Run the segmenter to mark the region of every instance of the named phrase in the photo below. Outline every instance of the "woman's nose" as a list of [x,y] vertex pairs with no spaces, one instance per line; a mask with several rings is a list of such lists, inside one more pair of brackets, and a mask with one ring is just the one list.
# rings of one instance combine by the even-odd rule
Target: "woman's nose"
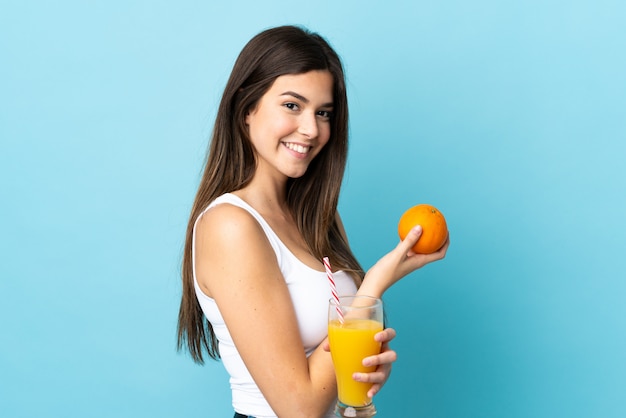
[[317,137],[319,129],[318,128],[318,122],[315,114],[311,114],[305,113],[307,114],[302,114],[299,123],[299,127],[298,131],[302,134],[310,138],[314,138]]

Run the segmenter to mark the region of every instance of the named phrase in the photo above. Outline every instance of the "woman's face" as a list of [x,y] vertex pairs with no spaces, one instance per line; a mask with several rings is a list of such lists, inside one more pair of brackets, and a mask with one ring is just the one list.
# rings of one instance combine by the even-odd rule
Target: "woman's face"
[[256,176],[265,173],[273,177],[298,178],[305,173],[310,163],[326,144],[330,138],[331,128],[330,116],[333,109],[333,78],[329,71],[325,70],[279,76],[253,109],[246,116],[250,139],[255,150],[257,158]]

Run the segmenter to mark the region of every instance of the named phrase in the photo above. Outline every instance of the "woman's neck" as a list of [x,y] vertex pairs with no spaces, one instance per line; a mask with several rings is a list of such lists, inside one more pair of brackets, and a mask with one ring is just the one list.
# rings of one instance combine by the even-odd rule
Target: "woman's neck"
[[259,179],[255,176],[251,182],[241,189],[234,192],[234,194],[241,198],[261,213],[270,214],[274,214],[281,213],[287,215],[289,211],[286,198],[286,181],[282,182],[271,181]]

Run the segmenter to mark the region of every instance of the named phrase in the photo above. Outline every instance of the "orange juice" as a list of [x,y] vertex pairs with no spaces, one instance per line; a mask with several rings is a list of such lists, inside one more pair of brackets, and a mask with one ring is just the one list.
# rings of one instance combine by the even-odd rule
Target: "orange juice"
[[377,367],[363,367],[362,360],[366,357],[380,353],[381,343],[374,341],[374,335],[383,329],[382,323],[374,320],[366,319],[346,319],[342,324],[337,320],[330,320],[329,325],[329,334],[330,348],[337,379],[339,401],[347,405],[356,407],[371,404],[371,399],[367,396],[367,392],[373,384],[354,381],[352,375],[356,372],[373,372]]

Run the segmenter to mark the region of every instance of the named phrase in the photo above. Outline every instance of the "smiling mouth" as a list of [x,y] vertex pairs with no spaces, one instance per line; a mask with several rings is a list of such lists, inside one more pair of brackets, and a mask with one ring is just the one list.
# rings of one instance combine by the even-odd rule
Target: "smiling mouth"
[[305,146],[293,143],[291,143],[285,142],[287,143],[283,143],[287,148],[293,151],[297,152],[301,154],[306,154],[310,151],[312,147],[310,146]]

